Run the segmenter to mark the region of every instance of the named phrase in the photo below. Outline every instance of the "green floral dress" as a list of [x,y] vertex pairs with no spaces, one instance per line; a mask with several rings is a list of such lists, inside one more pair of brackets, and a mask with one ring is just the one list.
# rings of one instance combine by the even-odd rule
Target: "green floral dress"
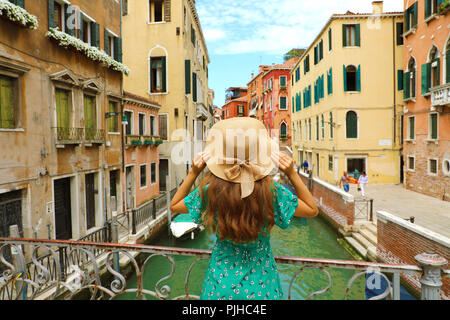
[[[202,289],[200,299],[205,300],[277,300],[284,299],[277,267],[270,244],[270,236],[261,232],[257,239],[248,243],[236,244],[229,240],[220,240],[218,236],[209,262]],[[298,199],[286,188],[278,183],[274,183],[275,190],[273,199],[275,224],[279,227],[284,229],[288,227],[298,205]],[[185,204],[194,223],[201,223],[201,200],[198,187],[184,199]]]

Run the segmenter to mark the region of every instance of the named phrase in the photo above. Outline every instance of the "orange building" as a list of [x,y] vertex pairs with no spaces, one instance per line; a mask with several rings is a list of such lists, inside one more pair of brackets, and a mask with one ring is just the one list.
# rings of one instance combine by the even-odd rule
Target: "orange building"
[[271,136],[276,135],[279,131],[280,145],[282,147],[289,147],[292,145],[291,136],[291,131],[290,127],[291,123],[291,110],[290,99],[288,91],[288,82],[290,79],[290,72],[297,62],[300,59],[296,57],[288,60],[285,63],[271,66],[262,77],[263,88],[264,92],[263,104],[261,110],[263,110],[263,121]]
[[248,88],[242,87],[230,87],[226,92],[226,100],[224,105],[222,108],[222,120],[228,119],[236,117],[249,117],[249,111],[247,93]]
[[403,72],[403,83],[398,83],[398,87],[403,87],[405,112],[403,118],[403,133],[404,137],[403,158],[405,173],[404,185],[408,189],[442,199],[450,201],[450,40],[449,32],[450,18],[450,1],[419,0],[414,2],[405,0],[405,16],[403,37],[405,50],[404,57],[404,70],[399,72]]
[[264,115],[263,104],[264,94],[263,83],[262,79],[265,73],[269,70],[270,66],[266,65],[259,65],[259,73],[255,77],[252,72],[252,78],[248,85],[248,95],[249,115],[263,122]]
[[[160,107],[159,105],[145,98],[134,95],[130,93],[125,93],[124,102],[124,114],[127,122],[124,128],[125,144],[124,160],[125,162],[125,177],[124,186],[126,202],[126,209],[132,209],[140,206],[146,203],[160,194],[159,167],[161,165],[159,159],[158,146],[162,143],[162,139],[158,135],[159,130],[158,125],[158,115]],[[161,182],[164,186],[166,182]]]

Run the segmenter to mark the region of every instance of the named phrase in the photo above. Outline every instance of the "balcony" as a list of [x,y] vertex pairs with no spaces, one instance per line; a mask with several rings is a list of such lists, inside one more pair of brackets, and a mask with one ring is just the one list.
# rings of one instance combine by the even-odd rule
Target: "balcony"
[[85,143],[88,144],[104,144],[106,139],[105,130],[92,128],[86,128],[85,131]]
[[431,94],[431,110],[434,111],[436,110],[440,112],[445,108],[450,108],[450,83],[448,83],[443,85],[431,88],[430,90]]
[[208,111],[204,104],[202,103],[197,103],[197,107],[196,114],[197,119],[204,121],[206,121],[208,118]]
[[66,145],[78,145],[82,143],[84,134],[84,129],[82,128],[72,128],[58,127],[53,129],[55,130],[56,145],[64,147]]

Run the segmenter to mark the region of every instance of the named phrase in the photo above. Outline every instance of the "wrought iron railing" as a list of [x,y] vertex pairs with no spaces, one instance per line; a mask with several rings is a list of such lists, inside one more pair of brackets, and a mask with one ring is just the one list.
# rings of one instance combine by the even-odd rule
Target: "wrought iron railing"
[[85,131],[85,138],[86,142],[101,144],[105,143],[106,137],[105,132],[106,131],[102,129],[90,128],[86,128]]
[[78,128],[62,127],[58,127],[54,129],[56,130],[56,143],[59,144],[81,144],[83,140],[84,132],[84,128]]
[[[152,297],[163,300],[199,299],[199,296],[190,292],[189,287],[190,274],[199,261],[209,259],[211,254],[210,250],[174,248],[132,244],[92,243],[85,241],[18,239],[0,238],[0,262],[6,265],[7,269],[0,278],[0,300],[25,299],[40,299],[44,296],[49,299],[56,299],[65,291],[65,299],[73,298],[82,291],[88,291],[92,299],[113,299],[128,293],[134,293],[138,299]],[[433,286],[427,276],[433,276],[434,290],[439,291],[441,274],[448,278],[449,272],[436,268],[440,272],[412,265],[397,265],[355,261],[276,256],[277,264],[288,264],[298,267],[291,279],[286,298],[291,299],[293,284],[301,272],[307,269],[318,269],[328,277],[328,284],[320,290],[310,293],[307,300],[330,291],[333,279],[327,269],[332,268],[356,270],[355,274],[348,281],[343,299],[347,299],[352,286],[359,277],[373,275],[386,279],[387,286],[384,292],[370,299],[376,300],[385,298],[400,299],[400,275],[412,274],[418,277],[422,274],[420,283],[424,286]],[[195,258],[186,271],[184,294],[171,297],[171,289],[168,285],[160,286],[174,275],[175,267],[174,256],[190,256]],[[157,256],[166,258],[170,265],[171,272],[157,282],[153,291],[143,286],[143,274],[148,262]],[[128,257],[138,281],[135,288],[127,288],[126,277],[116,270],[118,254]],[[69,274],[63,278],[60,254],[63,248],[66,253]],[[32,251],[32,262],[28,264],[24,263],[23,246]],[[14,263],[4,260],[4,253],[7,249],[13,251]],[[36,258],[40,249],[48,252],[45,263],[41,258]],[[95,256],[94,251],[104,252],[102,262]],[[426,261],[438,261],[433,257],[423,253]],[[144,254],[144,259],[136,259],[134,253]],[[110,275],[110,277],[102,277],[101,269]],[[392,287],[386,274],[392,274]],[[422,292],[429,292],[422,288]]]

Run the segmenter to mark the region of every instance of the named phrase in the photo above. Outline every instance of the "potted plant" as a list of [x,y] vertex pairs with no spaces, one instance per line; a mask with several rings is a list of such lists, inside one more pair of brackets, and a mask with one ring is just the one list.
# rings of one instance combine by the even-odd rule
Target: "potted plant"
[[439,14],[444,15],[448,12],[450,11],[450,0],[445,0],[445,1],[441,3],[441,4],[438,8],[438,10],[437,10]]

